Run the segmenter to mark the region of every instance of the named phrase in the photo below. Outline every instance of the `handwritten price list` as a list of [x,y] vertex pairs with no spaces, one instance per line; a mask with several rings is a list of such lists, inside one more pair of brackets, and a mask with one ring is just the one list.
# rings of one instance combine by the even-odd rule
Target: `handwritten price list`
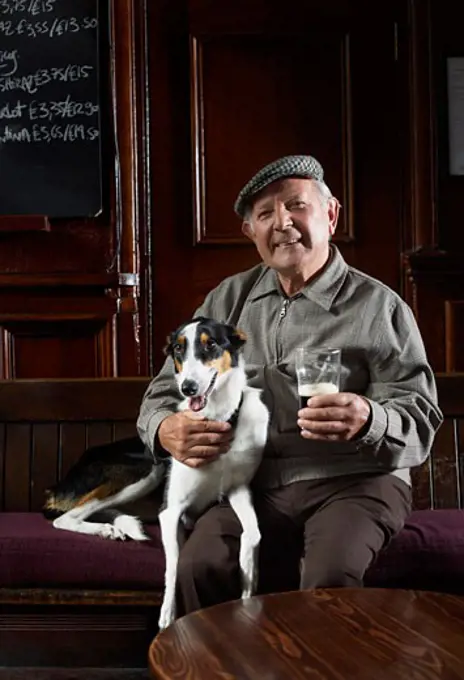
[[[0,0],[0,148],[2,163],[0,167],[0,183],[5,170],[4,161],[10,158],[12,167],[21,163],[32,173],[34,166],[40,174],[47,167],[49,177],[54,177],[65,184],[67,174],[71,180],[76,167],[92,176],[100,167],[100,132],[98,14],[98,0]],[[3,203],[9,199],[0,191],[0,211],[4,213]],[[67,149],[72,148],[72,161]]]

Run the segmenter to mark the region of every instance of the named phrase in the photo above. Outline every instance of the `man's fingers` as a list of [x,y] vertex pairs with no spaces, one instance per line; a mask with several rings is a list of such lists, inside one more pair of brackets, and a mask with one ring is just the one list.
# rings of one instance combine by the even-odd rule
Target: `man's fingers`
[[340,392],[323,395],[317,395],[310,398],[308,402],[310,408],[339,407],[345,407],[352,403],[352,402],[356,397],[356,395],[348,392]]
[[202,445],[198,445],[190,448],[183,456],[187,459],[193,457],[208,459],[212,459],[216,458],[220,455],[228,451],[229,447],[227,445],[207,446]]
[[332,434],[339,434],[347,432],[349,428],[346,423],[338,421],[318,421],[302,419],[298,419],[298,426],[303,430],[312,432],[312,433],[325,435]]
[[232,432],[228,433],[192,433],[189,437],[189,448],[192,448],[193,446],[222,445],[230,444],[233,438],[233,433]]
[[195,424],[198,426],[195,431],[207,433],[228,432],[231,430],[231,426],[229,423],[220,421],[213,421],[204,420]]
[[343,421],[348,419],[350,415],[346,408],[333,407],[319,408],[314,408],[308,407],[299,411],[299,420],[310,421]]
[[341,439],[339,434],[322,434],[311,432],[307,430],[302,430],[301,433],[302,437],[306,439],[322,441],[340,441]]
[[194,457],[190,457],[183,460],[184,464],[190,467],[194,468],[198,468],[213,462],[211,461],[217,458]]
[[188,419],[188,427],[191,432],[202,432],[206,433],[215,432],[226,432],[232,429],[229,423],[221,421],[207,420],[203,416],[199,416],[192,412],[187,411],[183,413]]

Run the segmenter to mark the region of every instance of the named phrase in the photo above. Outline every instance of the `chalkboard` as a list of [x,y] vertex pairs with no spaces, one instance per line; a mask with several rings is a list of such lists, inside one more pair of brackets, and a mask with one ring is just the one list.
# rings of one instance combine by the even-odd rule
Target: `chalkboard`
[[100,16],[98,0],[0,0],[0,215],[42,215],[50,217],[84,217],[97,215],[102,209],[100,78]]

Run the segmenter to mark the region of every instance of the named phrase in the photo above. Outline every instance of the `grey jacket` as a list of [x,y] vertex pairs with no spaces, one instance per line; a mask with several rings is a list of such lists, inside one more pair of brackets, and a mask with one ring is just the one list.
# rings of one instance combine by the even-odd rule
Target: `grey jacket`
[[[264,458],[256,476],[256,484],[271,487],[306,479],[315,479],[355,473],[392,473],[409,483],[409,468],[419,465],[428,458],[435,433],[443,419],[438,405],[434,378],[415,319],[409,306],[394,292],[382,283],[347,265],[337,248],[331,245],[332,257],[324,271],[293,298],[287,298],[282,291],[274,271],[263,264],[226,279],[207,296],[203,304],[195,313],[235,324],[247,334],[248,340],[243,350],[250,384],[262,389],[262,397],[271,412],[270,428]],[[293,350],[302,345],[310,347],[340,347],[342,351],[341,391],[359,393],[370,401],[372,412],[370,426],[361,438],[344,443],[308,441],[302,438],[297,423],[298,399]],[[153,451],[156,432],[162,419],[175,412],[180,399],[175,385],[172,361],[168,358],[160,372],[149,385],[142,403],[137,425],[140,437]]]

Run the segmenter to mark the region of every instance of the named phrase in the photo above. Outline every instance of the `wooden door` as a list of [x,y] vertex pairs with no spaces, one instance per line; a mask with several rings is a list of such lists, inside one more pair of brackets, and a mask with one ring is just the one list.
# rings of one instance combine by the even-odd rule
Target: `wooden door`
[[397,3],[299,0],[290,3],[279,0],[155,0],[149,5],[148,40],[150,47],[149,80],[151,108],[150,143],[152,159],[152,234],[151,245],[154,366],[158,368],[162,359],[161,349],[168,331],[190,316],[207,292],[224,277],[247,268],[259,261],[253,246],[241,236],[240,221],[233,213],[233,202],[240,188],[260,166],[284,154],[311,153],[320,160],[326,170],[326,181],[343,205],[336,241],[348,261],[400,291],[401,285],[401,196],[404,136],[400,124],[403,110],[397,46],[398,28],[404,21]]

